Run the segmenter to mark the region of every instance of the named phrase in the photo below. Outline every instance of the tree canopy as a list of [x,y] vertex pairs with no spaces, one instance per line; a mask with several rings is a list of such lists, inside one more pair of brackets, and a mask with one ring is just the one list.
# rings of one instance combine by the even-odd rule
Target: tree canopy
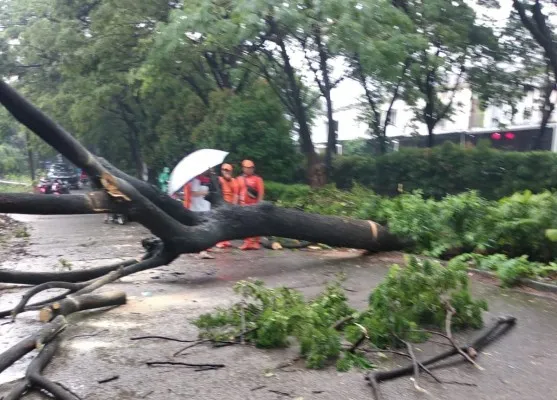
[[[336,150],[338,97],[335,90],[345,80],[353,80],[360,84],[362,96],[359,111],[381,153],[386,151],[392,104],[401,99],[413,110],[415,120],[426,125],[433,145],[433,131],[439,122],[451,118],[456,107],[455,93],[468,86],[483,104],[506,104],[512,107],[531,87],[540,90],[540,106],[545,122],[555,107],[549,98],[555,83],[556,38],[550,12],[551,1],[513,0],[514,12],[501,30],[483,19],[469,1],[425,0],[417,3],[404,0],[247,1],[195,0],[181,3],[156,0],[86,0],[71,2],[58,0],[3,0],[0,9],[0,74],[49,114],[73,131],[89,149],[114,161],[118,167],[141,177],[147,166],[153,171],[174,163],[190,151],[208,145],[230,151],[233,162],[252,157],[268,177],[288,181],[300,176],[299,171],[305,168],[307,181],[317,186],[325,183]],[[25,149],[34,151],[30,159],[53,156],[48,148],[34,139],[25,140],[25,130],[16,126],[11,129],[8,115],[0,115],[4,151],[15,144],[16,159],[25,159]],[[324,158],[318,155],[314,143],[314,119],[320,115],[325,116],[327,144]],[[482,7],[499,7],[499,1],[477,0]]]

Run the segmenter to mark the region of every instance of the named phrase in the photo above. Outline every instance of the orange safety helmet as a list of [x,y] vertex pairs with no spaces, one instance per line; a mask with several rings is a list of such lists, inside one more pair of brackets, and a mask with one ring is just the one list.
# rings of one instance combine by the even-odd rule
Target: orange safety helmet
[[242,161],[241,166],[245,168],[254,168],[255,166],[253,162],[254,161],[248,160],[247,159]]
[[228,164],[229,163],[224,163],[223,165],[222,163],[221,170],[232,172],[233,170],[233,169],[232,165]]

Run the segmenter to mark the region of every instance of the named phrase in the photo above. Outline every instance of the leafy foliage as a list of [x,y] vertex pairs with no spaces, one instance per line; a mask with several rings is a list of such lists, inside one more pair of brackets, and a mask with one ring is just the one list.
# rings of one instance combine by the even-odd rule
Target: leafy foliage
[[269,185],[271,193],[270,197],[280,205],[305,209],[306,211],[330,215],[340,215],[373,220],[388,225],[390,230],[401,237],[412,239],[415,247],[410,250],[430,256],[447,258],[468,252],[489,253],[501,253],[511,257],[519,257],[526,254],[535,261],[551,261],[557,258],[557,247],[547,236],[546,231],[557,225],[557,195],[549,192],[534,194],[528,191],[516,194],[498,201],[489,201],[479,196],[477,192],[466,192],[456,195],[449,195],[439,200],[425,197],[422,192],[405,193],[393,198],[382,197],[356,184],[350,191],[341,191],[331,186],[313,191],[302,185],[287,186],[273,183]]
[[[262,348],[275,348],[291,345],[294,338],[300,346],[300,351],[309,368],[323,368],[328,361],[337,360],[337,368],[342,372],[354,367],[368,369],[374,366],[357,352],[353,353],[342,350],[342,341],[356,343],[362,335],[362,328],[366,330],[372,344],[381,348],[400,344],[400,340],[422,341],[428,338],[420,328],[443,328],[446,311],[444,301],[449,301],[457,312],[452,324],[455,329],[482,327],[481,311],[487,309],[486,302],[473,300],[468,289],[468,279],[465,268],[460,265],[455,265],[445,268],[438,263],[410,258],[404,268],[393,266],[385,280],[371,293],[368,308],[358,313],[348,305],[348,300],[339,280],[329,284],[324,291],[312,300],[305,300],[300,292],[283,287],[273,289],[265,287],[262,281],[241,281],[233,288],[244,300],[226,309],[218,309],[213,313],[201,315],[194,323],[200,330],[200,337],[216,340],[232,340],[244,332],[244,338]],[[335,330],[335,322],[352,317],[351,321]]]
[[484,255],[467,253],[453,258],[448,265],[459,266],[465,266],[481,270],[495,272],[497,276],[501,281],[504,286],[512,286],[517,284],[521,279],[528,278],[532,279],[549,278],[555,279],[557,276],[557,263],[553,262],[546,264],[529,261],[527,256],[523,256],[515,258],[509,258],[503,254]]

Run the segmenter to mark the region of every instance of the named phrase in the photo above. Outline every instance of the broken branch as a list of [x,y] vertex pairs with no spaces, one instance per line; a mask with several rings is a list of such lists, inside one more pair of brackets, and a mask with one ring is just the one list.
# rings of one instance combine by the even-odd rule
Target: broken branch
[[49,380],[42,375],[42,371],[54,356],[59,344],[59,340],[53,340],[44,347],[36,358],[32,361],[27,369],[25,380],[24,382],[18,385],[10,392],[6,398],[6,400],[17,400],[28,390],[34,388],[46,391],[59,400],[78,400],[78,397],[60,385]]
[[114,291],[101,294],[85,294],[77,296],[70,296],[62,301],[53,303],[41,309],[39,317],[41,321],[47,322],[58,316],[66,316],[75,312],[93,309],[122,305],[126,303],[126,294],[123,292]]
[[41,349],[45,344],[49,342],[61,332],[67,325],[66,319],[62,316],[58,316],[34,334],[29,336],[7,350],[0,354],[0,372],[3,371],[16,361],[34,349]]
[[[516,324],[516,318],[511,316],[506,317],[499,317],[490,329],[486,330],[483,334],[473,341],[471,345],[460,347],[461,350],[466,351],[470,348],[480,350],[485,347],[493,341],[504,334]],[[378,371],[366,374],[366,379],[371,387],[377,399],[381,399],[378,382],[390,380],[413,373],[414,369],[413,365],[408,366],[386,371]],[[431,365],[450,357],[458,354],[458,350],[453,348],[421,362],[425,366]]]
[[447,338],[458,352],[465,359],[473,365],[480,370],[484,369],[476,363],[469,355],[468,352],[470,352],[470,347],[468,347],[467,352],[463,351],[458,345],[452,336],[451,325],[452,317],[456,312],[454,308],[448,301],[444,301],[447,310],[445,323],[445,327]]

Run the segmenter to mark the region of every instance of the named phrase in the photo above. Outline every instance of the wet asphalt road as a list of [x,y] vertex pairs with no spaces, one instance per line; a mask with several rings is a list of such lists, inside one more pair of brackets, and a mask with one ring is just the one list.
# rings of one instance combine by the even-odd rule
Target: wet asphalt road
[[[383,278],[392,262],[401,260],[396,253],[361,258],[357,252],[266,251],[243,253],[236,250],[215,252],[216,260],[199,260],[193,256],[183,256],[171,265],[129,276],[105,289],[126,290],[129,304],[109,311],[87,312],[72,316],[60,350],[45,372],[48,377],[71,388],[83,399],[305,399],[368,399],[372,396],[360,372],[338,373],[332,368],[321,371],[309,371],[298,365],[271,373],[272,368],[296,356],[296,349],[266,351],[237,346],[214,349],[199,346],[178,357],[180,361],[196,363],[223,363],[227,367],[216,371],[196,372],[191,369],[146,366],[145,361],[176,360],[171,355],[185,344],[158,340],[130,341],[131,336],[162,335],[195,340],[196,330],[190,322],[193,318],[218,306],[225,306],[235,301],[231,288],[237,280],[253,277],[263,279],[270,285],[283,285],[298,288],[309,296],[316,294],[340,271],[347,275],[345,286],[354,305],[363,307],[371,289]],[[557,399],[557,311],[555,301],[513,291],[502,290],[492,284],[474,280],[473,291],[488,300],[491,309],[485,316],[486,323],[495,316],[511,314],[518,318],[518,325],[513,331],[485,350],[478,360],[484,372],[464,364],[437,372],[441,379],[473,383],[478,386],[439,385],[424,376],[419,383],[437,399]],[[142,250],[138,241],[148,233],[135,223],[124,226],[103,223],[103,216],[17,216],[29,224],[31,234],[25,255],[6,257],[0,267],[37,271],[63,267],[59,260],[75,269],[106,264],[115,260],[138,256]],[[40,326],[34,313],[21,314],[15,324],[0,325],[0,353]],[[430,397],[416,392],[408,377],[382,384],[384,399],[419,399]],[[29,355],[0,375],[0,398],[23,373],[33,354]],[[0,289],[0,309],[13,307],[21,291]],[[428,344],[416,347],[418,358],[445,348]],[[118,379],[102,384],[96,382],[118,374]],[[400,360],[392,360],[391,364],[406,363]],[[28,399],[39,399],[36,394]]]

